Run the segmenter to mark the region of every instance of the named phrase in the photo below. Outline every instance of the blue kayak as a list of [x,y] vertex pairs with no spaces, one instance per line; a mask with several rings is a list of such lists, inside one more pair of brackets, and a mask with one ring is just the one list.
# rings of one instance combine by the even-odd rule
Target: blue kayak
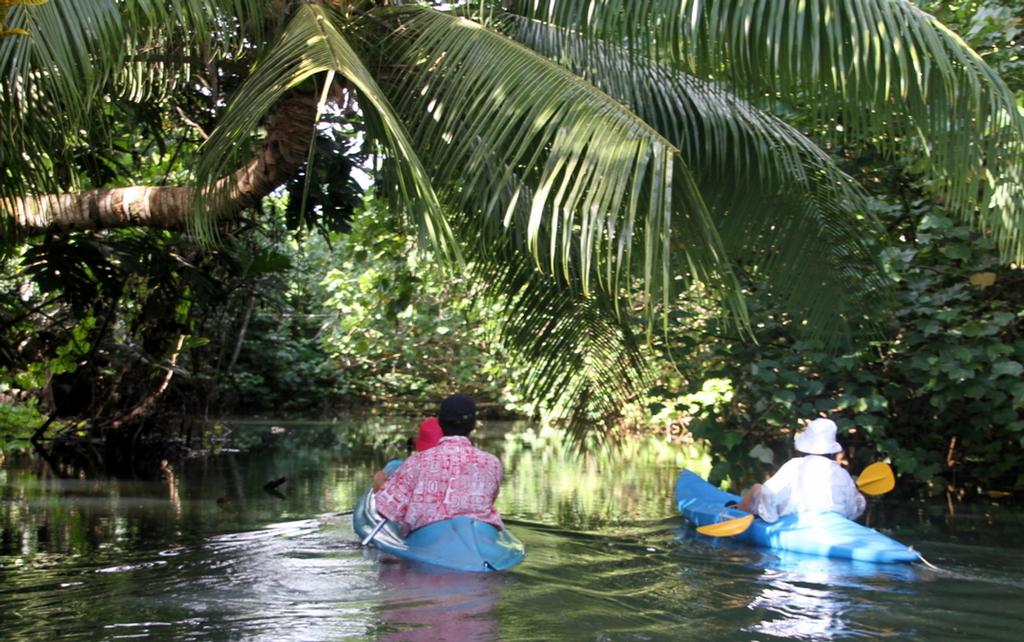
[[[461,571],[484,572],[506,570],[520,563],[525,557],[525,546],[506,529],[500,530],[490,524],[464,516],[433,523],[412,532],[403,538],[399,534],[399,525],[389,520],[380,528],[369,543],[381,550],[398,557]],[[353,523],[356,534],[363,541],[384,519],[374,509],[374,492],[370,490],[359,499],[353,514]],[[390,474],[400,465],[401,460],[391,460],[384,469]]]
[[[730,538],[750,545],[814,555],[874,562],[914,562],[920,559],[919,554],[911,548],[867,527],[850,520],[835,512],[823,511],[785,515],[772,524],[756,518],[746,531]],[[685,518],[696,527],[746,516],[745,512],[726,506],[730,502],[738,502],[740,497],[718,489],[694,473],[684,469],[677,480],[676,489],[677,506]]]

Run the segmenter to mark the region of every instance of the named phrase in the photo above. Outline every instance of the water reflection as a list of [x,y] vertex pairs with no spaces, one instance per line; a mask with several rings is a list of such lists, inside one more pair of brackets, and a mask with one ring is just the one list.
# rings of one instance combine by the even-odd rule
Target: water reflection
[[750,609],[763,609],[769,617],[747,629],[752,632],[765,633],[784,638],[830,640],[845,636],[848,630],[842,615],[852,606],[839,595],[819,585],[807,585],[787,581],[781,578],[766,579],[767,585],[750,604]]
[[[10,467],[0,488],[0,563],[22,564],[43,556],[101,556],[189,544],[206,534],[252,529],[283,520],[335,511],[353,506],[359,488],[369,483],[372,463],[349,465],[331,462],[327,452],[314,464],[297,459],[291,452],[255,452],[243,455],[230,453],[163,465],[160,480],[132,481],[101,479],[68,479],[54,476],[46,466]],[[270,492],[264,488],[268,481],[287,477],[287,482]]]
[[710,459],[694,445],[682,447],[657,438],[631,441],[617,448],[602,447],[580,454],[565,432],[526,427],[505,433],[502,442],[492,442],[500,453],[505,470],[505,480],[496,505],[502,514],[561,526],[571,530],[594,531],[629,528],[639,520],[658,519],[674,512],[671,499],[678,471],[683,467],[706,473],[710,470]]
[[904,564],[881,564],[753,548],[724,539],[710,538],[698,535],[689,525],[675,529],[676,538],[693,554],[712,555],[724,561],[757,572],[757,576],[750,578],[752,593],[745,601],[745,606],[755,617],[753,622],[742,627],[742,631],[784,639],[832,640],[853,637],[890,635],[894,631],[877,627],[870,622],[878,616],[869,612],[881,601],[895,601],[911,594],[914,582],[918,580],[920,571],[917,566]]
[[446,640],[488,641],[500,639],[494,608],[499,599],[504,576],[496,574],[462,573],[438,570],[422,564],[384,561],[380,565],[378,583],[384,595],[377,611],[383,625],[377,640],[391,642],[406,642]]
[[178,620],[192,620],[203,624],[192,633],[207,631],[199,637],[216,638],[225,631],[231,631],[240,640],[323,640],[349,636],[363,636],[375,626],[368,607],[376,597],[372,563],[362,558],[350,537],[337,537],[346,531],[341,524],[311,519],[277,524],[261,530],[216,536],[196,550],[185,554],[176,566],[177,577],[168,578],[166,591],[145,596],[141,602],[152,606],[155,601],[161,610],[180,613]]

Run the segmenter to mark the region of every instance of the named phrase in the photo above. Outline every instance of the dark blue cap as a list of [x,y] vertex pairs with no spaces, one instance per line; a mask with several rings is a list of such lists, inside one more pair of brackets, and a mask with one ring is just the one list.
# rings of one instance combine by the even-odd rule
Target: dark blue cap
[[474,420],[476,415],[476,406],[473,400],[467,396],[459,394],[455,394],[448,397],[442,401],[438,414],[438,418],[442,425],[449,422],[460,424]]

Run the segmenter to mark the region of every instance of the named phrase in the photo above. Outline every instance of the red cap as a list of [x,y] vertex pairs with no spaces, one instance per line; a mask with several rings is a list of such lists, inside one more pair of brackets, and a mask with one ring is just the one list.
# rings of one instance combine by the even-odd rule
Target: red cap
[[443,435],[441,427],[436,417],[429,417],[420,422],[419,429],[415,442],[415,448],[417,452],[420,452],[436,446]]

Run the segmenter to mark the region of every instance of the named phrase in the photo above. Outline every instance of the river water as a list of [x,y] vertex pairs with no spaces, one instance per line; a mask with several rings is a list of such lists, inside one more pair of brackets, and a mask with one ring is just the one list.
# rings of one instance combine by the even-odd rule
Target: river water
[[[385,458],[401,450],[385,446],[413,430],[416,422],[380,422],[375,425],[377,449],[371,454],[350,427],[262,422],[232,426],[258,448],[234,452],[229,438],[219,452],[169,466],[159,479],[138,482],[56,477],[44,464],[25,456],[9,456],[0,471],[0,636],[9,641],[90,640],[767,640],[788,639],[1021,640],[1024,632],[1024,512],[995,505],[961,506],[873,501],[869,523],[921,552],[933,565],[879,565],[774,553],[695,536],[677,516],[672,499],[674,480],[683,465],[705,473],[707,461],[654,440],[632,443],[622,452],[574,456],[562,445],[524,428],[488,424],[477,438],[506,464],[506,478],[498,504],[509,528],[527,545],[527,560],[503,574],[456,574],[398,561],[360,547],[348,516],[335,514],[351,507]],[[263,486],[286,476],[274,493]]]

